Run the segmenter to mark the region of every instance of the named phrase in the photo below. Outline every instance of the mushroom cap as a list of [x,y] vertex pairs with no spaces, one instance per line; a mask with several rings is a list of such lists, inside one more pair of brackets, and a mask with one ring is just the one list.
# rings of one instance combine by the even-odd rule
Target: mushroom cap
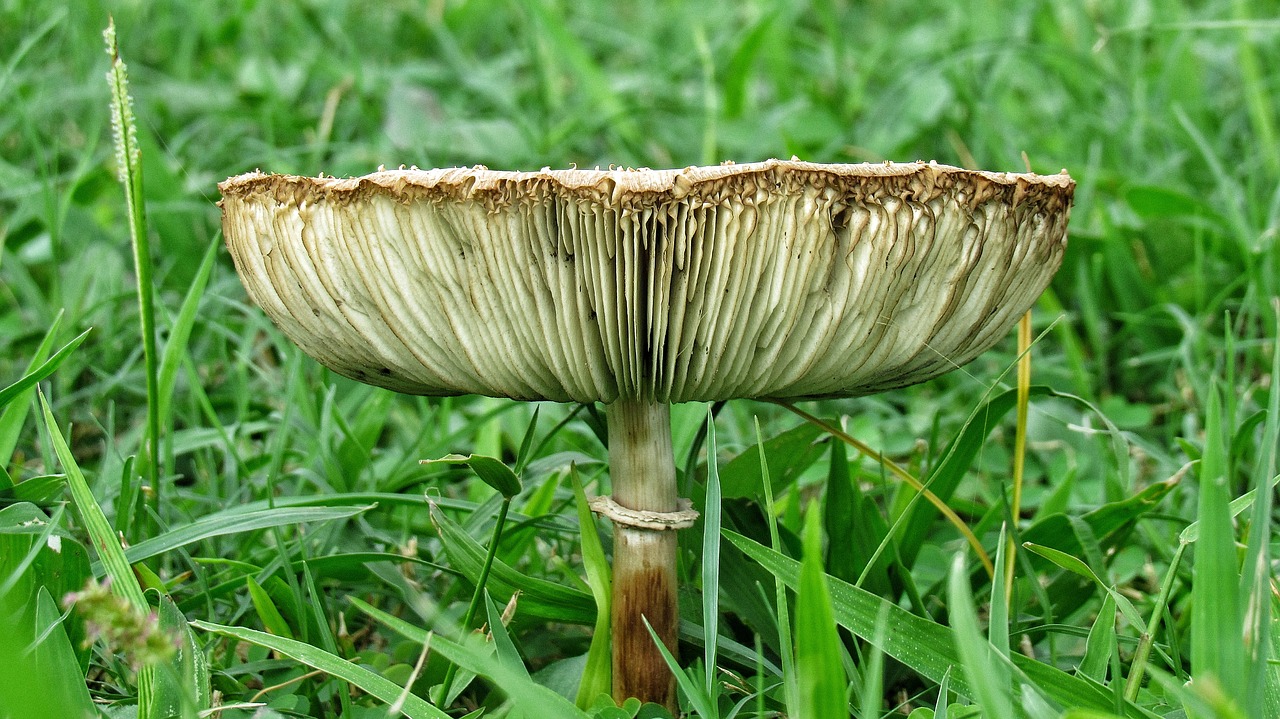
[[471,394],[557,401],[610,402],[621,397],[673,402],[753,398],[790,399],[863,395],[924,381],[964,364],[999,340],[1037,298],[1062,262],[1074,183],[1069,176],[977,172],[931,163],[834,165],[772,160],[759,163],[665,170],[592,170],[492,171],[485,168],[381,171],[358,179],[315,178],[249,173],[220,183],[225,239],[248,294],[303,351],[342,375],[401,392],[425,395]]

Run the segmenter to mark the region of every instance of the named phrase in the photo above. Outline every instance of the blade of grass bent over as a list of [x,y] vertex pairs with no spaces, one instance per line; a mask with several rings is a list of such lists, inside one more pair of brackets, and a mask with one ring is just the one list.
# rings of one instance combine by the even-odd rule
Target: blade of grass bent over
[[449,715],[432,706],[422,699],[412,694],[402,697],[402,687],[371,671],[312,645],[250,629],[228,626],[198,620],[190,623],[194,628],[269,649],[347,682],[388,705],[401,701],[400,714],[411,719],[449,719]]
[[[150,609],[139,584],[125,556],[124,550],[83,475],[53,416],[43,392],[39,394],[44,421],[52,445],[66,476],[73,502],[85,526],[91,541],[111,581],[111,591],[127,600],[134,610],[142,614],[150,613]],[[144,664],[138,671],[139,716],[148,717],[154,700],[154,668]]]
[[59,319],[55,319],[25,373],[17,382],[0,390],[0,489],[6,489],[15,485],[5,468],[11,459],[28,412],[35,385],[53,373],[63,362],[84,340],[91,330],[86,330],[47,359],[47,355],[59,324]]

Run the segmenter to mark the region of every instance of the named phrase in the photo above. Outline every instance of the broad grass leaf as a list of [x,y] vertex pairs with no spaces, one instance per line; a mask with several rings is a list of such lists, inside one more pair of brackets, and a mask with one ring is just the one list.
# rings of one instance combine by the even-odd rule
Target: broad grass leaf
[[[194,628],[266,648],[344,681],[386,704],[394,704],[401,696],[403,688],[374,672],[312,645],[250,629],[230,626],[197,620],[190,623]],[[402,703],[401,714],[412,719],[448,719],[449,715],[431,705],[416,695],[409,694]]]
[[248,511],[230,510],[205,516],[193,522],[170,530],[125,549],[124,555],[129,563],[135,563],[210,538],[302,523],[348,519],[373,509],[374,504],[356,507],[315,507],[279,508],[271,510]]
[[490,649],[478,635],[470,635],[466,641],[458,643],[439,635],[433,635],[431,648],[464,670],[472,672],[500,688],[517,708],[523,711],[531,719],[535,717],[555,717],[559,719],[590,719],[588,715],[558,693],[533,681],[527,674],[510,669],[495,659]]
[[[0,715],[18,717],[65,716],[75,718],[96,716],[85,682],[85,675],[67,630],[68,626],[52,597],[80,587],[88,576],[88,563],[82,548],[73,541],[53,534],[54,524],[36,506],[20,503],[0,509],[0,656],[5,659],[4,675],[0,683]],[[81,634],[72,627],[71,635]]]
[[[527,614],[553,620],[581,624],[594,624],[597,609],[592,595],[542,579],[522,574],[495,558],[487,586],[504,603],[516,589],[521,591],[521,608]],[[486,555],[484,548],[455,522],[433,506],[431,514],[452,565],[473,583],[478,581]]]
[[251,576],[245,576],[245,582],[252,603],[259,617],[267,631],[278,636],[293,639],[294,635],[287,622],[265,589]]
[[187,623],[186,617],[167,595],[159,595],[158,619],[160,629],[178,638],[178,649],[165,665],[158,668],[156,675],[155,699],[151,707],[150,719],[171,719],[177,717],[184,719],[196,719],[211,706],[210,673],[208,661]]
[[806,423],[785,431],[760,444],[752,445],[719,469],[723,497],[727,499],[742,498],[755,498],[763,495],[762,447],[773,489],[775,493],[788,486],[818,460],[826,445],[822,430],[816,426]]
[[1110,594],[1106,594],[1097,617],[1088,634],[1084,654],[1077,669],[1077,675],[1086,677],[1101,684],[1105,682],[1106,672],[1112,656],[1117,650],[1116,619],[1116,607],[1115,600]]

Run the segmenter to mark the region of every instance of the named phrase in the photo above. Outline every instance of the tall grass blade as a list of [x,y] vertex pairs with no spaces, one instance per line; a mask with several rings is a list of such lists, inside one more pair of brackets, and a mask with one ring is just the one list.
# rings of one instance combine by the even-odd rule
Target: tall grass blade
[[[456,461],[446,457],[446,461],[455,461],[469,464],[483,480],[502,493],[503,497],[490,542],[474,588],[472,597],[462,621],[461,631],[465,634],[470,631],[482,601],[487,597],[487,582],[493,566],[512,499],[520,490],[520,481],[506,465],[493,458],[483,457],[458,457]],[[441,685],[437,703],[442,703],[447,699],[452,681],[457,669],[457,664],[450,666]],[[496,469],[495,465],[499,466],[503,471]]]
[[969,583],[963,555],[957,555],[952,563],[948,584],[948,605],[951,623],[954,629],[956,645],[967,682],[973,692],[973,697],[982,708],[985,717],[1014,717],[1011,699],[1011,691],[1007,673],[1000,671],[993,655],[994,648],[980,633],[974,599]]
[[[34,395],[34,385],[53,372],[61,361],[45,368],[63,315],[61,310],[54,319],[19,380],[14,386],[26,384],[24,388],[11,394],[9,386],[0,391],[0,397],[9,397],[0,401],[0,490],[12,487],[14,483],[7,470],[29,411]],[[73,342],[77,345],[87,335],[87,331]]]
[[170,328],[160,360],[157,381],[159,426],[167,429],[170,424],[170,414],[173,394],[179,369],[187,353],[189,339],[193,328],[201,300],[215,264],[218,249],[222,244],[221,235],[214,238],[206,252]]
[[143,345],[147,402],[144,474],[153,490],[156,507],[162,507],[162,490],[159,480],[160,457],[159,446],[160,407],[158,354],[155,321],[153,273],[153,263],[144,209],[142,167],[132,100],[128,87],[127,68],[119,53],[114,20],[110,19],[103,35],[111,65],[107,77],[111,98],[111,120],[115,149],[116,170],[125,194],[139,305],[140,331]]
[[704,650],[705,690],[709,697],[716,698],[718,691],[716,672],[717,660],[717,642],[719,634],[719,593],[721,522],[721,496],[717,455],[717,444],[713,416],[708,410],[707,419],[707,464],[706,499],[703,515],[702,564],[701,571]]
[[[791,632],[791,622],[788,608],[787,585],[778,572],[774,571],[775,596],[779,637],[779,649],[783,672],[784,704],[787,711],[797,711],[800,703],[793,639]],[[772,551],[781,556],[782,545],[778,530],[770,471],[764,451],[764,444],[758,416],[754,420],[757,445],[760,449],[760,469],[766,504],[766,514]],[[732,541],[732,534],[722,530]]]
[[800,719],[821,719],[848,715],[847,687],[841,654],[841,645],[834,616],[822,558],[821,510],[815,502],[807,509],[803,534],[804,556],[801,565],[796,604],[796,666],[799,700],[796,716]]
[[1241,630],[1242,626],[1238,566],[1233,530],[1228,509],[1227,459],[1218,388],[1214,384],[1210,389],[1206,410],[1204,455],[1199,470],[1199,506],[1200,538],[1196,546],[1193,572],[1191,634],[1191,661],[1193,685],[1206,684],[1202,692],[1221,693],[1228,697],[1242,697],[1244,691],[1245,651]]
[[704,687],[698,685],[690,675],[680,667],[679,663],[653,629],[646,617],[642,617],[643,621],[669,670],[672,672],[677,684],[693,707],[694,713],[703,719],[716,719],[718,715],[715,703],[711,695],[706,692]]
[[[1273,497],[1268,488],[1269,480],[1277,474],[1278,454],[1280,450],[1280,388],[1274,378],[1269,391],[1267,418],[1253,475],[1254,490],[1256,498],[1249,527],[1249,534],[1240,589],[1244,604],[1246,666],[1244,703],[1242,707],[1249,716],[1280,716],[1280,670],[1272,665],[1271,636],[1274,621],[1272,589],[1274,578],[1271,565],[1272,517]],[[1272,307],[1275,323],[1272,351],[1271,377],[1280,379],[1280,299],[1273,298]]]
[[1003,599],[1007,615],[1012,598],[1013,580],[1017,555],[1018,524],[1021,513],[1027,434],[1027,427],[1031,374],[1031,343],[1032,337],[1031,312],[1029,309],[1020,320],[1018,328],[1018,348],[1015,441],[1013,462],[1012,493],[1010,508],[1011,523],[1008,529],[1003,569],[1005,583]]
[[596,604],[596,618],[591,642],[588,649],[586,664],[580,681],[575,703],[580,709],[587,709],[598,696],[610,694],[611,686],[611,571],[598,534],[594,519],[580,481],[576,466],[570,466],[570,483],[575,497],[577,515],[580,528],[580,548],[586,573],[586,580]]

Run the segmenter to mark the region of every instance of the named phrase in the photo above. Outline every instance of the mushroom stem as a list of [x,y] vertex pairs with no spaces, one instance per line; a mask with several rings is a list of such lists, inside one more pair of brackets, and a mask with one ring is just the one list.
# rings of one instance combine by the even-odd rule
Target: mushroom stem
[[[612,596],[612,694],[619,703],[631,696],[676,710],[674,678],[645,624],[645,619],[669,650],[675,654],[678,620],[676,593],[676,568],[677,540],[675,531],[644,529],[615,521]],[[614,501],[627,509],[668,514],[679,509],[671,438],[669,405],[641,399],[620,399],[607,406],[610,467]]]

